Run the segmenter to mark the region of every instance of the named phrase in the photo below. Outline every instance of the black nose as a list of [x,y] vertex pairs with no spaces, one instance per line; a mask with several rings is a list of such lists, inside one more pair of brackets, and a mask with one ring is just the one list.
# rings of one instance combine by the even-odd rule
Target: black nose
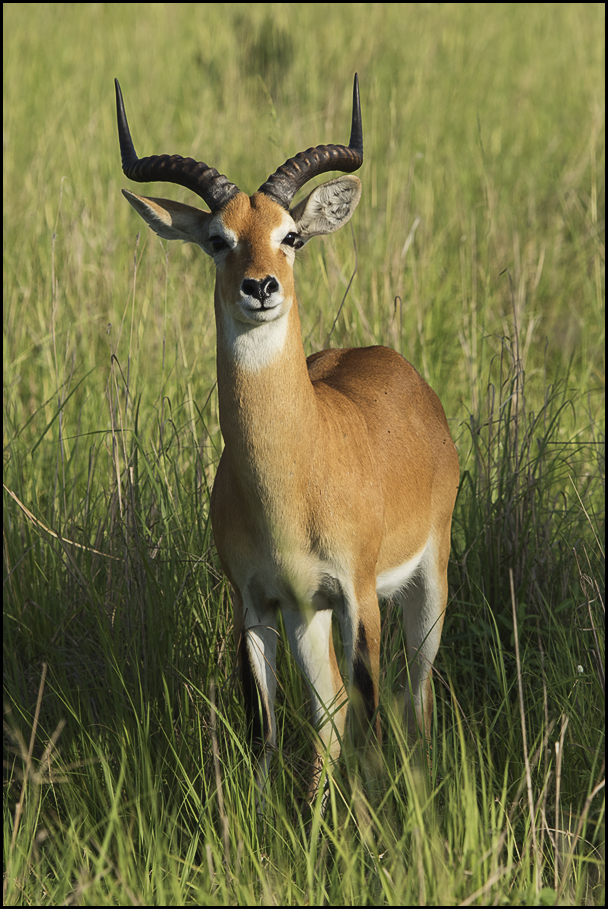
[[279,284],[276,278],[272,276],[267,276],[260,281],[249,278],[243,280],[241,286],[241,290],[243,294],[253,297],[263,304],[271,295],[279,290]]

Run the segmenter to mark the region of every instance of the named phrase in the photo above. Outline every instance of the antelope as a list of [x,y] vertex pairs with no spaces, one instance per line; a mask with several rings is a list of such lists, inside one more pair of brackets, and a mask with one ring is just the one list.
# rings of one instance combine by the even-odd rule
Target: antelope
[[[326,349],[305,358],[293,272],[296,252],[315,236],[333,233],[349,222],[361,197],[361,181],[352,174],[364,161],[358,78],[355,74],[350,145],[319,145],[291,157],[250,196],[206,163],[172,154],[138,158],[131,138],[119,82],[115,80],[118,128],[123,173],[134,182],[164,181],[186,187],[203,199],[210,211],[166,199],[143,197],[123,189],[124,197],[160,238],[196,242],[213,260],[216,270],[214,301],[217,338],[217,382],[223,449],[211,495],[211,520],[218,555],[233,592],[234,625],[251,745],[258,754],[258,787],[263,790],[277,739],[275,714],[278,617],[280,611],[288,641],[308,686],[317,733],[308,802],[314,804],[322,769],[339,759],[350,700],[353,732],[379,750],[381,743],[378,697],[381,623],[378,598],[391,598],[401,606],[406,642],[409,684],[404,714],[410,737],[430,736],[432,705],[431,672],[440,641],[448,594],[447,577],[452,514],[459,480],[458,457],[439,398],[408,361],[388,347]],[[338,618],[350,683],[347,698],[332,639],[332,614]],[[343,174],[322,184],[292,208],[293,197],[312,177],[332,171]]]

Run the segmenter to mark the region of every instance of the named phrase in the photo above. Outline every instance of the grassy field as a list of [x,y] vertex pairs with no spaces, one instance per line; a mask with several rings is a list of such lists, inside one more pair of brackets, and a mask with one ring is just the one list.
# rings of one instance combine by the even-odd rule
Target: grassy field
[[[4,681],[5,685],[4,898],[8,904],[334,904],[604,904],[604,5],[595,4],[236,4],[4,4]],[[290,155],[314,143],[348,141],[353,72],[361,81],[365,150],[363,197],[349,229],[310,243],[299,257],[297,277],[305,350],[384,343],[405,355],[440,395],[460,455],[461,484],[454,517],[449,606],[436,671],[432,769],[422,774],[410,761],[398,717],[404,682],[401,623],[385,604],[381,686],[385,770],[377,793],[365,791],[348,747],[331,784],[329,814],[306,831],[298,806],[310,751],[305,691],[286,646],[280,646],[279,750],[264,824],[256,824],[253,777],[234,657],[230,595],[219,571],[208,518],[209,493],[221,450],[215,382],[212,263],[195,247],[159,242],[122,198],[112,78],[120,78],[138,153],[176,152],[204,159],[251,193]],[[156,193],[194,203],[186,189],[161,187]]]

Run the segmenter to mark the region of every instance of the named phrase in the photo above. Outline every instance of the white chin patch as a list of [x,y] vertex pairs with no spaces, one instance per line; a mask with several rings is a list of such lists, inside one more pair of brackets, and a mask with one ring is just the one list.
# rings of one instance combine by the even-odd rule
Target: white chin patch
[[243,324],[255,325],[272,322],[280,318],[282,311],[281,302],[275,306],[267,306],[263,308],[254,306],[248,306],[243,303],[238,303],[238,321]]
[[276,358],[282,354],[287,336],[288,324],[288,314],[278,307],[274,310],[253,310],[248,314],[247,321],[232,322],[227,333],[227,339],[232,351],[232,355],[236,364],[239,368],[249,372],[258,372],[271,365]]

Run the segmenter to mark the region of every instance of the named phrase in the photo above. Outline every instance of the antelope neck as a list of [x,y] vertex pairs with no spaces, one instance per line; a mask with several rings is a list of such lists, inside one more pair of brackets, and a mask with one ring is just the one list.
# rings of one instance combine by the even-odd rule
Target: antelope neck
[[[220,423],[227,457],[235,475],[239,477],[243,488],[266,501],[271,497],[279,502],[292,494],[307,476],[317,435],[318,416],[315,392],[309,377],[301,338],[296,299],[284,318],[286,335],[280,352],[258,369],[245,369],[234,354],[234,344],[228,340],[219,319],[217,327],[217,365]],[[247,333],[249,342],[255,343],[255,334],[269,330],[282,331],[283,327],[275,324],[250,328]]]

